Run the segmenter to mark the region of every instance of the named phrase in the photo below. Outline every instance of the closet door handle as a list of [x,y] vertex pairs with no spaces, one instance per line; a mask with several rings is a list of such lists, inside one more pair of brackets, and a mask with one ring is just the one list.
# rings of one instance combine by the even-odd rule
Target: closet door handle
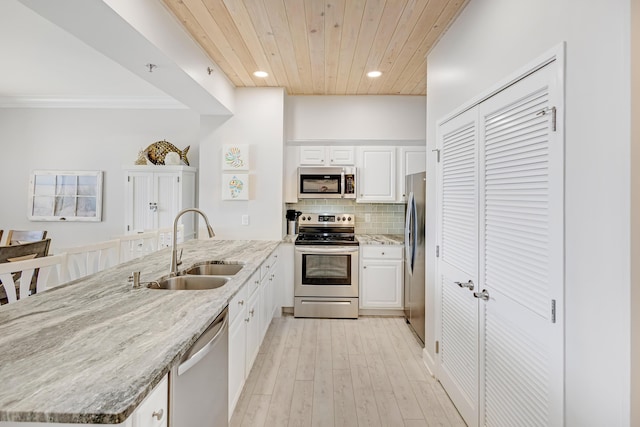
[[467,288],[471,291],[473,291],[474,287],[474,284],[472,280],[467,280],[469,281],[465,283],[461,282],[453,282],[456,284],[461,288]]
[[473,295],[476,298],[481,299],[485,301],[488,301],[489,299],[489,294],[487,290],[483,288],[482,292],[474,292]]

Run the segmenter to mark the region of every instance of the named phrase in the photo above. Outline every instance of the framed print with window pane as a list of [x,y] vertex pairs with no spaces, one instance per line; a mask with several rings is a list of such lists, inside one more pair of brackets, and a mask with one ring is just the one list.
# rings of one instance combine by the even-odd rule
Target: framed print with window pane
[[29,195],[28,218],[33,221],[101,221],[102,205],[102,187],[103,175],[102,171],[34,171],[29,182]]

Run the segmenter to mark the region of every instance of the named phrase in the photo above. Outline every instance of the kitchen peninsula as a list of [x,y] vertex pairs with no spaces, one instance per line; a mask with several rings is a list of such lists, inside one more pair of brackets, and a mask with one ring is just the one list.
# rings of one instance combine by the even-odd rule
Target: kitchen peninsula
[[186,268],[197,262],[216,260],[232,263],[243,263],[244,267],[221,288],[202,291],[178,291],[154,290],[144,287],[134,290],[127,280],[132,271],[140,271],[143,282],[159,279],[168,273],[170,256],[168,249],[131,261],[0,308],[0,427],[6,421],[59,423],[116,424],[124,422],[223,309],[229,301],[277,247],[281,241],[192,240],[185,243],[181,269]]

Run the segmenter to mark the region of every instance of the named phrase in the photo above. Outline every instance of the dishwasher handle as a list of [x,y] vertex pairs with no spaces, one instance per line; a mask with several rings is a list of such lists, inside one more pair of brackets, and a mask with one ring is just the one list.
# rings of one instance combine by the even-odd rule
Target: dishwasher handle
[[179,365],[177,371],[178,375],[182,375],[195,365],[208,354],[209,354],[219,341],[220,336],[228,326],[228,306],[214,321],[194,344],[185,355]]

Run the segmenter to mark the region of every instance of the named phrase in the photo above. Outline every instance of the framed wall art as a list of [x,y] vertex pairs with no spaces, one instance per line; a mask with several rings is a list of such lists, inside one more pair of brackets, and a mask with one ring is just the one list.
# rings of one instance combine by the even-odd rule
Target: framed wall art
[[222,177],[222,200],[249,200],[249,174],[245,173],[225,173]]
[[101,221],[102,206],[103,171],[48,171],[40,170],[32,173],[29,183],[28,214],[29,221]]
[[222,170],[229,171],[249,171],[249,144],[225,144],[222,148]]

